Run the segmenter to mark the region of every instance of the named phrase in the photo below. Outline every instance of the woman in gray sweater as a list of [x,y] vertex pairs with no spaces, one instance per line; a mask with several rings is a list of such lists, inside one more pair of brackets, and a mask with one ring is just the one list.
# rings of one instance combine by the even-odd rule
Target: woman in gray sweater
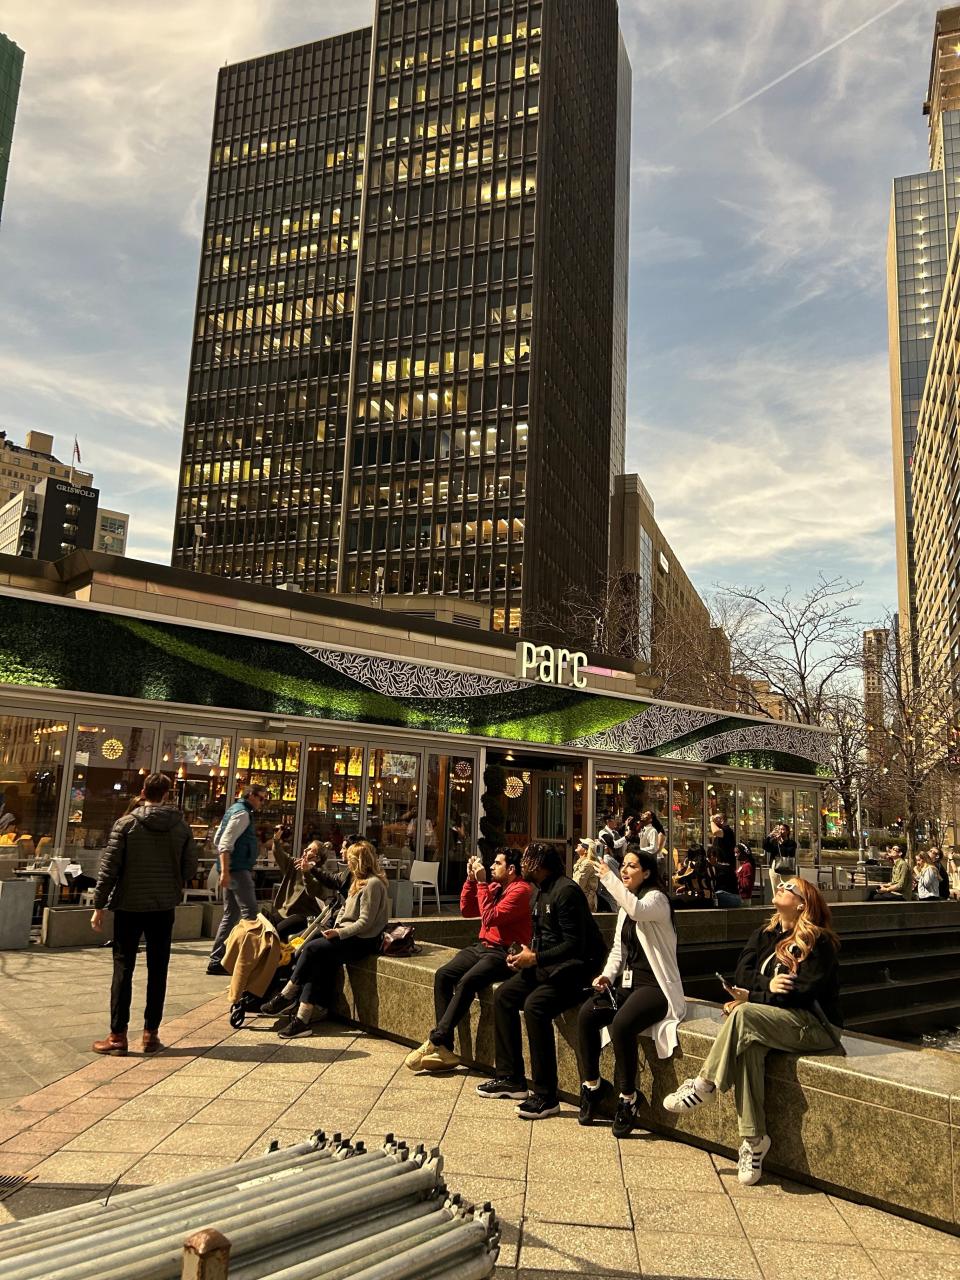
[[[261,1012],[269,1014],[292,1014],[290,1020],[279,1032],[280,1038],[295,1038],[312,1034],[310,1022],[316,1017],[322,1019],[333,1002],[336,981],[342,964],[379,951],[383,933],[389,920],[389,900],[385,878],[371,844],[362,841],[351,845],[346,854],[350,883],[346,893],[346,901],[333,927],[324,929],[320,936],[306,943],[300,950],[291,978],[279,995],[264,1005]],[[317,877],[326,883],[323,874]]]

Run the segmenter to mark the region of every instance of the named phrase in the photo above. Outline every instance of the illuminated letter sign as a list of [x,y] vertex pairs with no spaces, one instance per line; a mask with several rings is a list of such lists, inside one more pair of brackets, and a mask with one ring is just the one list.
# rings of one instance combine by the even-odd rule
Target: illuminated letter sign
[[522,678],[554,685],[569,685],[581,689],[587,687],[587,681],[583,673],[588,661],[586,653],[545,645],[539,646],[525,640],[516,646],[517,674]]

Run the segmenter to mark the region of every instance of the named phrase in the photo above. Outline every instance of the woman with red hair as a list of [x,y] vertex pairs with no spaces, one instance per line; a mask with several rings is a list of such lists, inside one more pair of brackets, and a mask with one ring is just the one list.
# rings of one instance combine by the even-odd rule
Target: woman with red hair
[[774,898],[775,912],[768,922],[753,934],[740,957],[733,984],[723,984],[731,998],[723,1007],[727,1016],[697,1078],[687,1080],[663,1101],[664,1108],[681,1115],[704,1102],[718,1090],[734,1089],[740,1136],[738,1179],[743,1185],[753,1185],[761,1177],[762,1161],[771,1145],[766,1129],[764,1105],[765,1058],[770,1049],[790,1053],[818,1053],[841,1046],[837,1027],[842,1026],[839,999],[838,939],[832,928],[828,906],[816,886],[794,875],[780,883]]

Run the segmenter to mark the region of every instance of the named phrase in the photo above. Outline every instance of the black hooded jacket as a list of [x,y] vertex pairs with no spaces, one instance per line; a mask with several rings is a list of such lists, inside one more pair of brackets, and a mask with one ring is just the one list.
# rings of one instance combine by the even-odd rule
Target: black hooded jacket
[[198,847],[182,814],[176,806],[145,803],[116,822],[101,860],[95,894],[95,907],[134,912],[162,911],[172,909],[181,901],[184,884],[196,875],[198,860]]

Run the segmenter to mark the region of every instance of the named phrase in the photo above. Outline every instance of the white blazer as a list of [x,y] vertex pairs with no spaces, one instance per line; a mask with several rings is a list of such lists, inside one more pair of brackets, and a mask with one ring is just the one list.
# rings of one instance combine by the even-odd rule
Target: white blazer
[[620,976],[625,964],[621,936],[624,921],[629,917],[635,924],[638,939],[652,971],[667,1000],[668,1011],[665,1019],[643,1031],[653,1037],[659,1058],[669,1058],[678,1045],[678,1026],[688,1012],[677,962],[677,936],[671,921],[669,900],[660,890],[652,890],[639,898],[627,890],[618,876],[607,870],[600,877],[602,886],[620,907],[614,941],[602,974],[613,983]]

